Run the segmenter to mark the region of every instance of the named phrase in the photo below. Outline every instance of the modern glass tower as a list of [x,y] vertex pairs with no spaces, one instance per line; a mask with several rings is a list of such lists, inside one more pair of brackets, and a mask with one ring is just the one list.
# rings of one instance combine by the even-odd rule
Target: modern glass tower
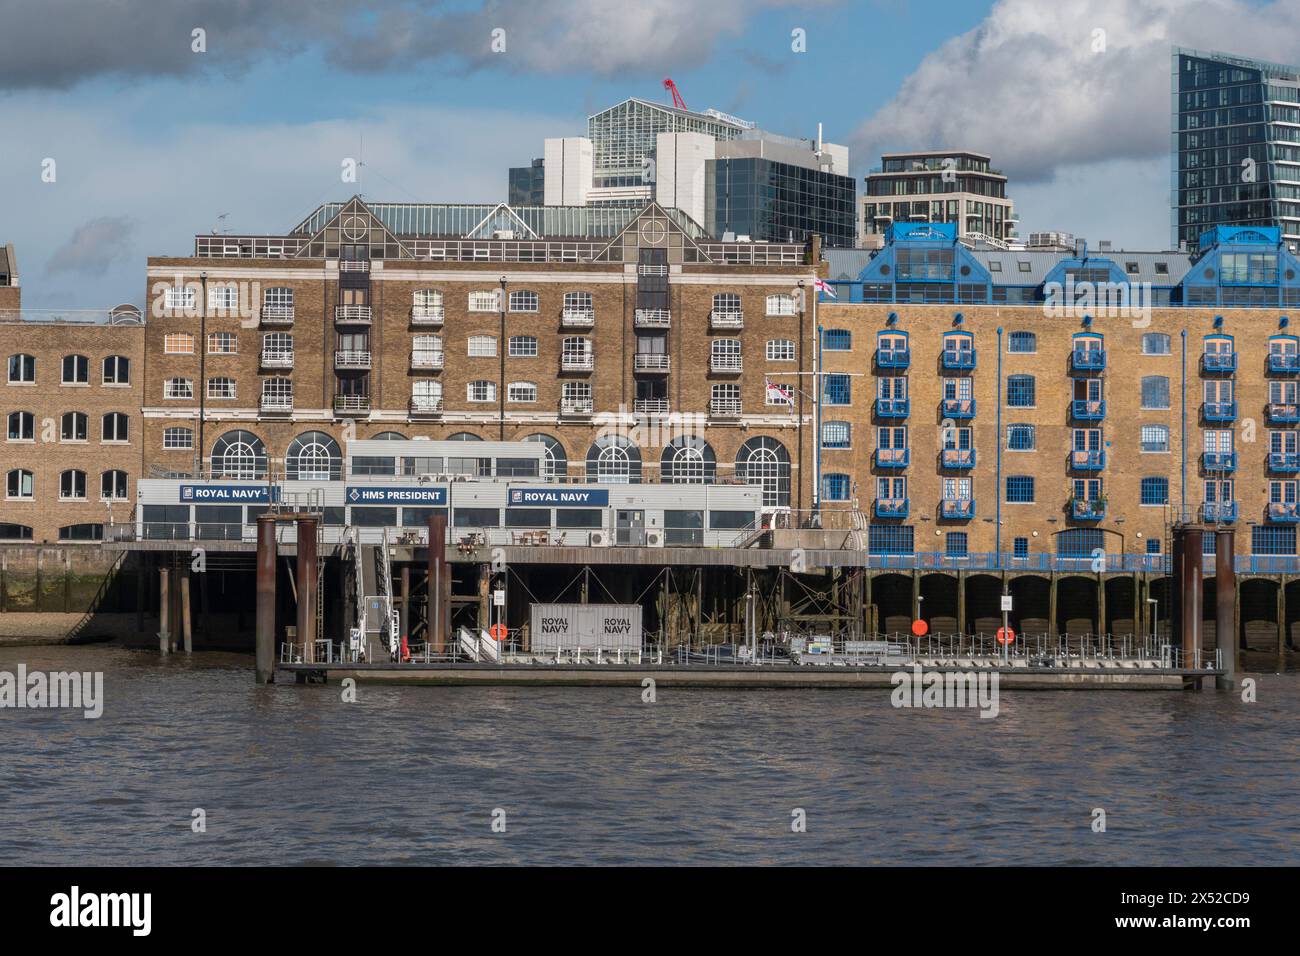
[[1300,245],[1300,67],[1280,65],[1226,54],[1174,48],[1172,59],[1172,240],[1176,248],[1196,250],[1201,234],[1216,226],[1277,226],[1292,249]]
[[644,184],[645,162],[655,155],[657,134],[667,132],[703,133],[722,141],[737,138],[754,124],[711,110],[701,113],[680,109],[635,98],[631,98],[589,117],[588,135],[593,147],[594,187],[638,186]]

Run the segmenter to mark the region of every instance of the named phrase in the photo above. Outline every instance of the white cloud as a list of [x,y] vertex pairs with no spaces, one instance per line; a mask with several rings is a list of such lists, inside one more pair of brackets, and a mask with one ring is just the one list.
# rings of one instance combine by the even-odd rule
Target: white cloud
[[[203,121],[169,124],[165,135],[130,133],[126,119],[135,105],[125,96],[116,108],[83,111],[62,106],[55,96],[35,95],[9,100],[5,123],[24,133],[0,152],[0,180],[7,184],[5,241],[13,242],[25,275],[24,307],[105,307],[125,301],[142,302],[146,293],[145,261],[148,256],[192,255],[194,235],[214,229],[222,212],[230,214],[224,224],[231,232],[276,233],[289,229],[322,202],[345,199],[357,191],[372,200],[494,202],[506,199],[507,166],[538,154],[544,137],[572,127],[571,117],[523,116],[501,111],[411,107],[374,109],[364,120],[256,125]],[[91,238],[104,232],[86,225],[100,219],[128,219],[135,229],[116,236],[111,267],[99,272]],[[342,160],[357,157],[360,138],[365,139],[360,185],[341,181]],[[57,182],[41,182],[42,158],[57,159]],[[68,264],[71,250],[81,271],[51,278],[52,271]]]
[[[999,0],[980,27],[952,39],[926,57],[903,84],[896,96],[858,129],[852,143],[862,156],[907,149],[965,147],[987,152],[1016,183],[1048,180],[1065,167],[1117,160],[1167,158],[1170,141],[1170,56],[1172,45],[1215,50],[1282,62],[1300,61],[1300,4],[1293,0],[1253,3],[1242,0],[1095,0],[1086,4],[1017,0]],[[1104,51],[1096,50],[1097,30],[1104,31]]]

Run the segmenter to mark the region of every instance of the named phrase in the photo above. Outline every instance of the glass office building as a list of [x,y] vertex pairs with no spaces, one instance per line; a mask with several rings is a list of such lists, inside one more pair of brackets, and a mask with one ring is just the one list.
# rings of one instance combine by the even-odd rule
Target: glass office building
[[588,134],[593,150],[593,185],[598,188],[637,186],[645,184],[646,164],[655,154],[658,134],[667,132],[704,133],[720,141],[732,139],[753,128],[753,124],[712,110],[701,113],[680,109],[635,98],[634,97],[589,117]]
[[800,242],[815,234],[821,236],[824,247],[851,248],[855,242],[855,183],[852,177],[762,158],[747,157],[716,159],[706,163],[706,231],[715,237],[730,233],[757,241]]
[[1177,48],[1173,52],[1172,239],[1175,247],[1195,251],[1202,234],[1216,226],[1277,226],[1290,247],[1300,246],[1300,67],[1284,66],[1230,55]]
[[510,167],[508,175],[508,204],[512,206],[541,206],[544,202],[544,189],[545,183],[544,162],[543,158],[537,158],[527,167]]

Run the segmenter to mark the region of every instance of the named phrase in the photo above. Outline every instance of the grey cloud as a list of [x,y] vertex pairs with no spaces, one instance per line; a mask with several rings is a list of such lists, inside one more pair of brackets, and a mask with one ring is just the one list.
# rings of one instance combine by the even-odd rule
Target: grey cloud
[[[763,8],[820,5],[830,0],[642,0],[634,6],[617,0],[485,0],[475,9],[436,0],[373,0],[361,9],[351,0],[118,0],[89,4],[84,0],[0,0],[0,89],[65,88],[98,76],[129,78],[188,75],[208,71],[234,75],[262,59],[320,49],[332,64],[356,72],[383,72],[432,61],[463,70],[498,64],[509,70],[548,73],[579,71],[608,75],[623,70],[681,67],[704,62],[720,39],[741,33],[751,16]],[[206,32],[207,53],[191,52],[191,34],[198,27]],[[505,29],[506,53],[491,52],[492,30]]]
[[69,239],[51,255],[47,268],[47,273],[69,273],[96,277],[105,275],[112,266],[126,260],[129,255],[129,241],[135,230],[135,224],[127,217],[100,217],[89,221],[77,228]]

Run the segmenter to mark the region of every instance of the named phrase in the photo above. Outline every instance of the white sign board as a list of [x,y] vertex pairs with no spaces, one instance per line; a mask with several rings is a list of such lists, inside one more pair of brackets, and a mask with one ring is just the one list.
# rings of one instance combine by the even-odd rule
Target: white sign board
[[1001,597],[1001,611],[1008,612],[1013,610],[1013,600],[1011,595],[1007,594],[1003,594]]
[[505,606],[505,590],[495,590],[493,593],[493,600],[494,606],[501,607]]
[[558,649],[611,649],[640,650],[642,642],[642,608],[638,605],[591,604],[580,605],[532,604],[530,619],[530,642],[532,650],[542,652]]

